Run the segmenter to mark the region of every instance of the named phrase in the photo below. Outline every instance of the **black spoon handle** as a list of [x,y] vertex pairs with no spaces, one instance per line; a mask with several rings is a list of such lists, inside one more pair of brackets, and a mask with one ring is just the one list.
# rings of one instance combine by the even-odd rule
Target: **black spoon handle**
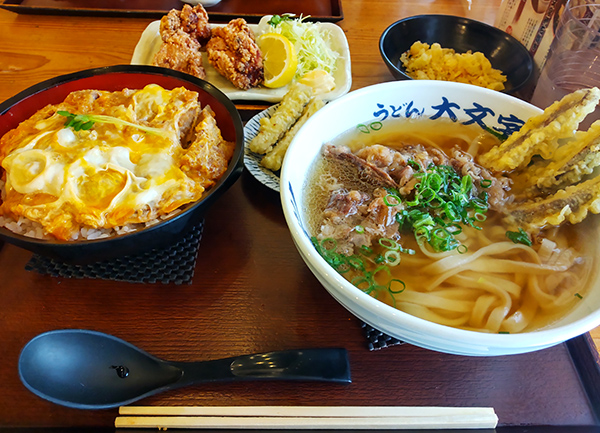
[[192,384],[222,381],[270,379],[325,381],[330,382],[347,383],[351,382],[349,361],[346,349],[338,348],[318,348],[314,349],[288,350],[241,356],[216,360],[184,363],[170,362],[173,366],[181,369],[183,373],[182,378],[172,385],[178,387]]

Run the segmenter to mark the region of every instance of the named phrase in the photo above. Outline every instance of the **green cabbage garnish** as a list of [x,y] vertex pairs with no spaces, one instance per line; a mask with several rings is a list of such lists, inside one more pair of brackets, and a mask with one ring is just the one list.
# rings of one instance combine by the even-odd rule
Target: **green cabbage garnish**
[[291,41],[296,50],[298,61],[298,65],[295,77],[298,78],[313,70],[324,70],[331,74],[335,71],[339,53],[331,48],[331,36],[329,31],[325,30],[315,23],[305,21],[306,17],[292,18],[286,15],[282,16],[275,15],[269,22],[270,27],[269,32],[281,34]]

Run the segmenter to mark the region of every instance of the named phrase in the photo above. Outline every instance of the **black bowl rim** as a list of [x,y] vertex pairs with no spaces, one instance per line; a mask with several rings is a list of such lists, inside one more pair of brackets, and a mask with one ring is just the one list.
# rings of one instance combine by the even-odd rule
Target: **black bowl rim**
[[220,90],[209,82],[188,74],[166,68],[146,65],[130,65],[124,64],[88,69],[54,77],[38,83],[20,92],[0,104],[0,116],[6,113],[11,107],[25,98],[33,96],[49,88],[96,75],[103,75],[113,73],[137,73],[145,75],[154,75],[171,76],[191,83],[204,90],[224,105],[232,117],[235,130],[236,142],[235,151],[227,170],[219,180],[197,201],[184,210],[151,226],[145,227],[136,231],[98,239],[65,241],[49,239],[40,239],[29,237],[15,233],[4,227],[0,227],[0,235],[5,238],[34,245],[49,246],[59,248],[67,248],[80,245],[99,245],[125,238],[132,239],[141,236],[145,236],[169,223],[185,217],[197,207],[213,200],[212,196],[234,171],[239,171],[244,151],[244,139],[243,124],[239,112],[232,101]]
[[[524,53],[527,60],[529,73],[526,79],[521,83],[510,89],[511,95],[525,86],[529,82],[533,75],[534,69],[534,62],[531,54],[524,45],[511,35],[496,27],[474,19],[459,16],[442,14],[420,14],[401,19],[389,25],[382,33],[379,40],[379,50],[382,57],[387,66],[392,68],[409,80],[414,79],[396,66],[387,55],[383,47],[385,39],[390,31],[396,26],[404,22],[432,18],[436,18],[454,20],[458,23],[462,23],[472,25],[477,25],[498,35],[514,44],[516,48]],[[509,93],[504,90],[501,93]]]

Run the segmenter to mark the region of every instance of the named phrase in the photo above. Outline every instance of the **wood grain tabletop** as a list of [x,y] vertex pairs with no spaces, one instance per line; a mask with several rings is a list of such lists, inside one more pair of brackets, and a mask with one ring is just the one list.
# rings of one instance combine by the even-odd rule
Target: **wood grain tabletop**
[[[142,32],[153,19],[27,15],[0,10],[0,41],[4,42],[0,55],[0,102],[35,84],[55,76],[84,69],[119,64],[128,64]],[[370,1],[358,0],[343,0],[344,19],[339,24],[345,32],[350,48],[352,67],[352,90],[393,79],[380,57],[378,45],[379,37],[386,27],[404,17],[420,14],[434,13],[464,16],[493,25],[501,0],[458,1],[454,0],[399,1],[395,0]],[[596,343],[600,342],[600,329],[595,329],[590,332]]]
[[[349,348],[353,362],[354,388],[335,388],[325,384],[297,387],[291,384],[232,384],[224,387],[216,385],[149,398],[146,403],[159,405],[178,404],[287,404],[494,405],[504,426],[567,425],[595,425],[594,414],[590,414],[588,397],[578,383],[578,375],[563,344],[534,354],[510,357],[468,358],[435,353],[406,345],[368,353],[358,321],[326,293],[302,261],[292,243],[277,194],[257,182],[247,171],[206,215],[193,285],[133,284],[118,283],[108,280],[63,279],[24,270],[32,254],[9,244],[0,248],[0,335],[6,358],[0,366],[0,427],[110,427],[115,411],[94,411],[87,413],[54,405],[29,394],[20,383],[16,371],[16,359],[23,344],[38,333],[57,328],[92,328],[122,337],[157,356],[185,361],[304,346],[339,346]],[[59,75],[91,68],[129,63],[140,36],[153,18],[20,14],[0,8],[0,102],[37,83]],[[379,37],[388,25],[410,15],[437,13],[465,16],[493,25],[501,0],[342,0],[343,20],[338,22],[348,39],[352,65],[352,90],[393,79],[379,55]],[[239,109],[252,113],[261,106],[243,102]],[[600,344],[600,328],[590,331],[593,341]]]

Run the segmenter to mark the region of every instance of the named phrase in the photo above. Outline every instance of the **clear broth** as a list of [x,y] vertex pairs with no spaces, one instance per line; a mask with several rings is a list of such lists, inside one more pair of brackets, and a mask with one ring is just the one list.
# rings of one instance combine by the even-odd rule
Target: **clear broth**
[[[422,318],[455,327],[486,332],[520,332],[540,329],[557,320],[573,309],[584,296],[592,262],[591,258],[584,258],[584,227],[598,222],[594,216],[575,226],[567,224],[560,228],[546,231],[543,236],[554,241],[561,250],[569,250],[569,254],[576,254],[578,258],[567,272],[551,272],[541,278],[543,287],[537,295],[528,295],[532,279],[526,274],[507,277],[508,290],[496,295],[498,299],[490,300],[494,290],[493,286],[499,274],[479,271],[466,271],[467,278],[455,277],[435,287],[440,275],[429,271],[451,256],[461,256],[458,252],[426,254],[420,249],[412,233],[403,233],[400,241],[402,247],[416,250],[415,256],[403,256],[400,265],[391,268],[391,274],[378,279],[401,279],[407,287],[401,294],[391,295],[387,292],[370,293],[383,302]],[[376,144],[392,147],[405,144],[419,144],[436,147],[446,153],[456,146],[474,156],[498,144],[498,139],[475,124],[468,126],[445,120],[404,119],[382,130],[366,134],[356,130],[347,131],[330,144],[347,146],[353,151]],[[373,186],[360,181],[351,171],[320,156],[307,181],[306,207],[305,220],[312,235],[316,236],[319,231],[325,209],[332,191],[342,186],[346,189],[372,192]],[[507,242],[501,214],[488,210],[488,218],[482,225],[482,231],[467,227],[460,236],[471,255],[489,244]],[[505,259],[515,263],[531,261],[530,253],[518,250],[491,257],[483,266],[495,266]],[[510,324],[485,328],[486,323],[494,322],[493,314],[511,318]],[[404,299],[413,300],[428,296],[432,301],[426,310]],[[491,302],[485,317],[474,308],[469,312],[465,306],[481,304]],[[532,299],[540,296],[543,302],[534,307]],[[436,302],[440,301],[450,307],[436,308]],[[555,297],[560,301],[546,302],[546,296]],[[350,272],[342,275],[350,281],[354,275]],[[488,288],[466,290],[479,284]],[[500,281],[499,288],[506,284]],[[532,318],[524,317],[533,314]]]

